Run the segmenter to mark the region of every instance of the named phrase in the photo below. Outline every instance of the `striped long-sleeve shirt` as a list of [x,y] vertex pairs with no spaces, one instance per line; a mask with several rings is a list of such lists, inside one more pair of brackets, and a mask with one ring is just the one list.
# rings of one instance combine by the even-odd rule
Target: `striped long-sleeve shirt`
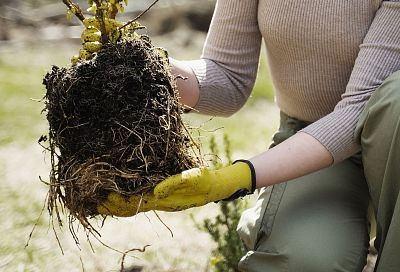
[[[276,92],[276,100],[280,109],[290,116],[313,123],[303,130],[314,137],[330,151],[335,161],[338,162],[356,153],[361,148],[354,142],[354,129],[365,104],[376,88],[392,73],[400,69],[400,0],[383,1],[379,0],[218,0],[201,59],[187,62],[196,74],[200,87],[200,98],[195,108],[202,113],[223,116],[229,116],[238,110],[245,102],[250,94],[256,78],[261,44],[264,39],[271,74]],[[262,120],[269,118],[261,116]]]

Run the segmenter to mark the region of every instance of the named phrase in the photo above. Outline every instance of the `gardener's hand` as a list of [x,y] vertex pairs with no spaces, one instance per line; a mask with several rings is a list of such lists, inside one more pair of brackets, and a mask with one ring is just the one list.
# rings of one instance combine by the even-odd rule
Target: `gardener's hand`
[[[187,195],[183,195],[179,193],[175,193],[175,194],[168,197],[158,198],[152,193],[145,194],[140,196],[135,195],[133,196],[127,197],[114,192],[109,194],[106,201],[100,204],[97,208],[99,214],[106,215],[111,215],[121,217],[126,217],[133,216],[141,212],[145,212],[150,210],[173,211],[177,211],[205,204],[201,204],[193,205],[192,200],[188,203]],[[170,178],[180,177],[182,175],[180,174]],[[195,203],[200,203],[198,199]]]
[[100,214],[111,214],[117,216],[130,216],[142,212],[150,210],[177,211],[204,205],[208,203],[223,200],[230,200],[254,192],[255,188],[255,172],[250,162],[246,161],[238,161],[230,166],[216,170],[212,170],[195,168],[170,177],[158,184],[155,188],[153,193],[141,196],[133,196],[127,199],[115,193],[110,194],[107,201],[97,208]]
[[106,201],[100,204],[97,208],[99,214],[106,215],[110,215],[122,217],[127,217],[135,215],[138,213],[156,209],[156,200],[153,194],[151,193],[138,196],[135,195],[130,197],[127,197],[114,192],[109,194]]
[[223,200],[232,200],[237,198],[254,192],[255,188],[255,173],[253,167],[249,161],[236,161],[233,165],[216,170],[202,169],[197,168],[186,171],[180,174],[168,178],[156,186],[154,190],[154,194],[159,201],[163,201],[170,200],[180,205],[176,205],[176,210],[180,210],[204,205],[208,203]]

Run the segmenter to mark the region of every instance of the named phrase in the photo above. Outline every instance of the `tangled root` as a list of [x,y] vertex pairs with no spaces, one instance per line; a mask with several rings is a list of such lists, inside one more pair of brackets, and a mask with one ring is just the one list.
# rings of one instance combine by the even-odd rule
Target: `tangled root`
[[168,62],[151,43],[148,37],[127,38],[115,44],[105,44],[93,59],[68,68],[60,68],[55,66],[46,75],[42,83],[46,86],[45,109],[49,126],[49,147],[51,158],[51,167],[48,206],[50,214],[59,213],[58,202],[69,209],[70,217],[79,219],[81,223],[88,225],[88,217],[97,215],[97,206],[106,199],[110,192],[116,192],[127,197],[151,191],[157,183],[169,176],[199,165],[201,160],[195,155],[195,144],[181,119],[182,107],[178,102],[175,81],[168,68]]

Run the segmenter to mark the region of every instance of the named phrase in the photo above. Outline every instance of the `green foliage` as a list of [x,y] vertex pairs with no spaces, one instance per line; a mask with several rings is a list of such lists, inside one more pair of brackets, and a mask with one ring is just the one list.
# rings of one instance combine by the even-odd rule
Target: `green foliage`
[[[223,201],[219,202],[219,214],[213,219],[208,218],[204,220],[201,229],[209,233],[212,238],[217,244],[217,248],[212,253],[211,264],[214,272],[234,272],[238,271],[237,265],[240,259],[245,253],[242,243],[236,230],[241,214],[247,205],[247,201],[240,199],[232,201]],[[220,152],[216,143],[215,137],[211,137],[210,142],[210,147],[212,154],[216,154],[211,164],[216,168],[221,168],[223,164],[218,156],[219,152]],[[224,135],[224,154],[227,164],[231,164],[231,147],[227,135]]]
[[220,210],[219,214],[213,219],[205,219],[203,223],[204,230],[206,230],[217,244],[217,248],[212,252],[213,256],[211,264],[215,272],[233,272],[238,271],[237,265],[240,259],[245,253],[242,243],[236,230],[237,225],[239,221],[241,213],[246,207],[245,201],[241,200],[236,200],[229,202],[220,202],[219,206]]

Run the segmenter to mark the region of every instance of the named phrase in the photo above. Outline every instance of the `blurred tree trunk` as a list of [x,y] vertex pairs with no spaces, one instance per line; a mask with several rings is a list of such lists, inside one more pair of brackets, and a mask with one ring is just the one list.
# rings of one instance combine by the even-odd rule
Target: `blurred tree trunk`
[[10,39],[9,26],[9,19],[11,18],[7,18],[7,7],[11,5],[13,5],[13,7],[15,7],[18,1],[6,0],[0,0],[0,40],[8,40]]
[[8,24],[7,19],[0,15],[0,40],[9,40],[10,36],[9,37]]

